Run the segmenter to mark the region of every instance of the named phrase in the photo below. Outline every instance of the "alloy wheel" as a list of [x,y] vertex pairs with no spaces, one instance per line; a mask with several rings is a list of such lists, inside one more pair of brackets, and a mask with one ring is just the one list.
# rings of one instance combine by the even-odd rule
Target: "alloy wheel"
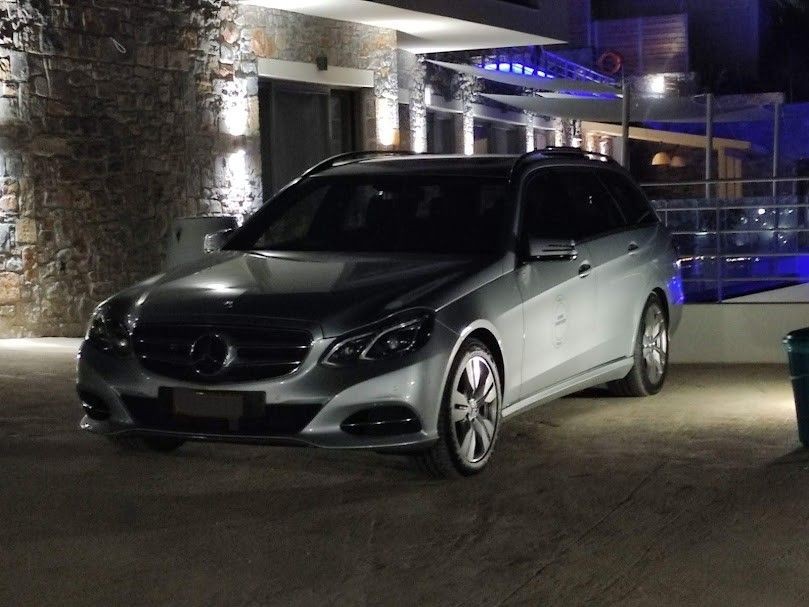
[[653,386],[659,383],[665,373],[668,360],[668,350],[669,344],[667,322],[664,314],[658,305],[650,305],[647,310],[644,321],[643,345],[642,349],[646,378]]
[[480,354],[472,353],[463,365],[459,367],[454,378],[451,399],[451,428],[457,455],[466,463],[475,464],[483,460],[491,449],[498,421],[500,406],[500,397],[494,371],[490,362]]

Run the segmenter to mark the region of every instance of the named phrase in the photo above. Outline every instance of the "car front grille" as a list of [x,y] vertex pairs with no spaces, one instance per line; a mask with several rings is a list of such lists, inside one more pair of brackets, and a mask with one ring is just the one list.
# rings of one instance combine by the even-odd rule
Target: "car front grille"
[[[298,329],[232,324],[224,322],[187,323],[171,322],[150,322],[137,324],[132,336],[133,349],[141,365],[147,370],[165,377],[202,383],[242,382],[276,378],[292,373],[303,363],[311,348],[312,336],[308,331]],[[218,360],[215,352],[207,352],[217,348],[228,353],[225,360]]]

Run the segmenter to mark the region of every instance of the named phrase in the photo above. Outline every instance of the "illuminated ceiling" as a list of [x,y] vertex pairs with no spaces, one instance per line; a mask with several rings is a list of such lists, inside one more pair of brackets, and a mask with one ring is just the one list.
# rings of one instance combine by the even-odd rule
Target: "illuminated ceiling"
[[[405,50],[418,54],[462,50],[556,44],[562,41],[522,30],[531,29],[530,24],[539,22],[538,18],[527,20],[514,19],[514,27],[519,27],[520,31],[500,26],[504,23],[503,14],[513,10],[519,16],[536,11],[492,1],[479,3],[485,9],[477,14],[477,18],[486,23],[434,14],[440,12],[440,5],[452,7],[454,3],[412,0],[407,3],[410,7],[421,7],[423,10],[413,10],[365,0],[243,0],[244,4],[290,11],[330,19],[360,23],[371,26],[397,30],[399,34],[399,46]],[[496,22],[501,25],[491,25]]]

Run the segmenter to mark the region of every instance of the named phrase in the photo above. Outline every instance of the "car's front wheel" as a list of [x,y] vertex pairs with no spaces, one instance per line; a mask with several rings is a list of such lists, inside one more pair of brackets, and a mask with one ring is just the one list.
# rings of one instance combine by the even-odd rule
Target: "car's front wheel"
[[657,394],[662,389],[668,372],[669,360],[669,330],[668,319],[661,298],[654,292],[649,297],[644,308],[639,325],[633,354],[634,364],[628,375],[623,379],[609,383],[610,391],[618,396],[642,397]]
[[500,429],[502,398],[502,381],[493,355],[483,343],[475,339],[469,339],[462,346],[452,366],[444,392],[438,422],[439,439],[429,450],[416,455],[417,460],[423,469],[432,475],[441,478],[472,475],[481,472],[491,459]]

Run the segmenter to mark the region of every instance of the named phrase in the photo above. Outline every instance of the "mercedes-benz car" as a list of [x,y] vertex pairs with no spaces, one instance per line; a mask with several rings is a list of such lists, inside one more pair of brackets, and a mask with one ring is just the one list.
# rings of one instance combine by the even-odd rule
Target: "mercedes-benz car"
[[669,362],[669,338],[681,319],[682,290],[677,256],[669,233],[626,171],[608,158],[571,149],[551,148],[521,156],[442,156],[355,152],[325,161],[282,190],[233,233],[210,238],[224,242],[219,250],[135,285],[102,303],[94,312],[78,360],[78,392],[85,412],[80,426],[122,445],[170,452],[189,440],[373,450],[413,455],[426,471],[443,477],[479,473],[491,460],[504,420],[561,396],[605,383],[617,395],[640,397],[657,393],[664,386]]

